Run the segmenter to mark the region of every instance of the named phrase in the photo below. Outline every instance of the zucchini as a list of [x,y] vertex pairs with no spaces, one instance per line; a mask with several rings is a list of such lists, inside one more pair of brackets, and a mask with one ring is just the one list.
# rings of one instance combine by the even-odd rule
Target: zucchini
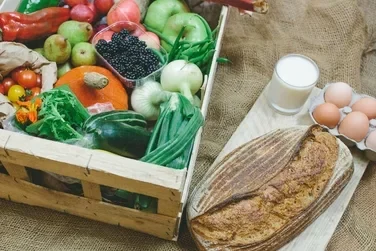
[[137,126],[133,126],[128,124],[117,121],[112,121],[100,120],[95,122],[95,129],[91,131],[95,144],[95,148],[108,151],[125,157],[128,157],[137,159],[142,157],[145,153],[151,134],[148,130],[142,127]]
[[96,127],[96,123],[99,121],[115,121],[124,123],[133,126],[138,126],[144,128],[146,128],[147,124],[147,122],[144,116],[136,112],[127,110],[128,111],[122,111],[116,110],[114,111],[109,111],[100,113],[93,115],[86,120],[83,126],[83,130],[89,132],[95,129]]

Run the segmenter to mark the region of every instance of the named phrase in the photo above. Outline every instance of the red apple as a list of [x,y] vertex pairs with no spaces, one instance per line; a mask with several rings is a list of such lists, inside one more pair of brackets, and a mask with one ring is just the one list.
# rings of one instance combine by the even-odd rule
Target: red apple
[[72,8],[71,11],[70,16],[71,14],[71,19],[77,21],[81,22],[85,22],[92,23],[94,20],[94,16],[95,16],[94,12],[86,5],[80,4]]
[[100,14],[105,15],[106,15],[114,4],[114,0],[94,0],[94,4]]
[[139,40],[140,40],[145,42],[148,48],[153,48],[159,50],[160,48],[160,40],[158,36],[154,33],[150,32],[145,32],[145,33],[139,36]]
[[98,24],[100,25],[96,25],[94,28],[94,32],[95,34],[108,27],[108,25],[104,24]]
[[138,24],[135,29],[131,30],[131,35],[139,37],[140,36],[144,34],[145,34],[146,30],[146,29],[142,24]]
[[95,22],[99,20],[100,16],[100,14],[96,8],[94,4],[94,2],[93,4],[92,2],[87,5],[91,10],[92,10],[94,14],[94,18],[93,22]]
[[66,4],[70,7],[72,8],[77,5],[81,4],[86,5],[88,4],[88,0],[64,0],[65,4]]

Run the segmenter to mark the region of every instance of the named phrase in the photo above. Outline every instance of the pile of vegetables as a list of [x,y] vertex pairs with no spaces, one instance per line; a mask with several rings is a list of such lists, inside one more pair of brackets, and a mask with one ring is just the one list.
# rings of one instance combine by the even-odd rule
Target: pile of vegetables
[[[215,50],[217,29],[212,30],[205,19],[192,11],[183,0],[156,0],[151,3],[147,0],[87,0],[43,1],[23,0],[17,11],[0,13],[0,41],[7,41],[24,44],[57,66],[57,80],[52,89],[40,92],[40,76],[35,80],[30,71],[21,65],[0,83],[0,91],[14,104],[16,111],[6,129],[22,132],[34,136],[103,151],[174,169],[183,169],[188,167],[196,133],[205,122],[200,109],[200,90],[204,81],[204,77],[209,71]],[[113,193],[103,193],[104,198],[126,206],[154,212],[157,206],[156,199],[116,189]],[[144,79],[138,85],[129,85],[129,79]],[[12,91],[15,87],[24,89],[15,94]],[[21,76],[30,74],[28,82],[23,78],[15,75]]]

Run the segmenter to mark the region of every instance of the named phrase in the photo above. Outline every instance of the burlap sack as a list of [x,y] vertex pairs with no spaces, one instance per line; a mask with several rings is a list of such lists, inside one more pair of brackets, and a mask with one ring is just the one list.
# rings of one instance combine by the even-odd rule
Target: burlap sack
[[[232,10],[226,30],[222,54],[232,60],[234,64],[219,67],[213,92],[199,157],[192,184],[192,189],[203,175],[241,121],[248,112],[272,75],[273,67],[279,57],[288,53],[302,53],[314,59],[320,67],[321,75],[319,86],[323,86],[326,82],[343,81],[350,83],[356,90],[376,96],[376,89],[372,88],[376,77],[376,57],[373,51],[373,28],[376,28],[376,2],[362,0],[361,5],[365,12],[365,19],[355,0],[270,0],[271,10],[267,16],[255,17],[239,16],[237,10]],[[161,240],[147,235],[116,227],[67,215],[44,209],[31,207],[0,200],[0,249],[7,250],[153,250],[159,251],[180,250],[196,250],[184,223],[179,241],[175,243]],[[376,203],[375,199],[376,187],[376,172],[374,167],[370,167],[365,175],[328,248],[331,251],[376,250]]]

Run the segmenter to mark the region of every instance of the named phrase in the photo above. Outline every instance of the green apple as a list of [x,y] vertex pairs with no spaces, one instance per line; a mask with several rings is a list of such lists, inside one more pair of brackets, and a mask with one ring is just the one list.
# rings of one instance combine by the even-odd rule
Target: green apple
[[91,43],[85,42],[80,42],[75,45],[72,50],[71,58],[71,62],[74,67],[86,65],[95,65],[96,63],[96,53],[94,48]]
[[42,55],[43,57],[44,55],[44,48],[37,48],[33,50],[35,51]]
[[70,62],[68,60],[66,63],[59,65],[58,64],[58,69],[57,74],[58,78],[59,78],[64,75],[64,74],[72,69],[72,66]]

